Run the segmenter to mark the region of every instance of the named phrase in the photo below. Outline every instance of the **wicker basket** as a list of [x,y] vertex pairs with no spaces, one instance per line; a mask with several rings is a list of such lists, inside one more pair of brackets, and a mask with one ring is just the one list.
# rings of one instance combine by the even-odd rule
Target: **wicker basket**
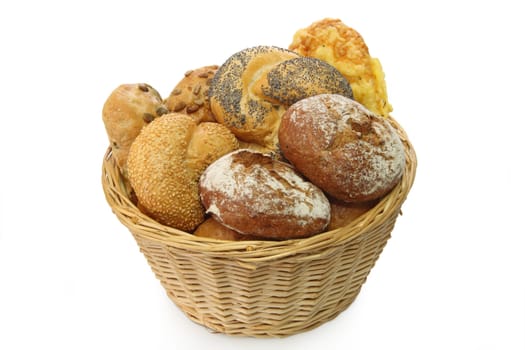
[[160,224],[140,212],[128,197],[125,184],[108,149],[103,161],[102,182],[107,201],[120,221],[130,230],[156,276],[174,303],[192,320],[214,331],[231,335],[262,337],[283,337],[312,329],[334,318],[353,302],[390,236],[397,218],[414,180],[416,168],[416,156],[406,134],[396,121],[390,119],[405,145],[406,169],[401,181],[380,203],[346,227],[320,234],[309,238],[283,241],[221,241],[198,237]]

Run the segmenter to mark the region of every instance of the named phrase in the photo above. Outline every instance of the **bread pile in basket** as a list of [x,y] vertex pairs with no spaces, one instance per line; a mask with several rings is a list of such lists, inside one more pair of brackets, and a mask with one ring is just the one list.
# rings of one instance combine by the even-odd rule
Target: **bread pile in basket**
[[362,36],[339,20],[325,19],[297,32],[289,49],[272,46],[254,46],[232,54],[221,66],[211,65],[188,71],[164,100],[158,91],[148,84],[123,84],[114,90],[103,105],[103,119],[116,163],[129,184],[130,195],[142,212],[160,223],[186,232],[217,239],[262,239],[281,240],[307,237],[342,226],[374,205],[398,183],[403,173],[405,164],[403,143],[387,118],[391,108],[387,98],[384,77],[379,61],[371,57]]

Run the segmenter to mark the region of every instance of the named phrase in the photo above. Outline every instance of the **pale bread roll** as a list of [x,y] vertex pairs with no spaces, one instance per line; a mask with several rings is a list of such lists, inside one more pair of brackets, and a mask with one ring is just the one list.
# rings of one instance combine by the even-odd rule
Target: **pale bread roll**
[[363,105],[374,113],[387,117],[393,109],[388,100],[385,77],[380,61],[370,55],[369,50],[362,36],[354,29],[346,25],[339,19],[327,18],[313,23],[309,26],[296,32],[290,45],[289,49],[304,56],[318,58],[330,64],[343,74],[350,83],[354,94],[354,99]]
[[123,84],[114,89],[103,105],[102,117],[112,150],[112,155],[123,175],[127,177],[127,169],[126,164],[128,153],[132,143],[145,125],[149,123],[154,119],[168,112],[158,91],[149,85],[142,83],[136,84]]

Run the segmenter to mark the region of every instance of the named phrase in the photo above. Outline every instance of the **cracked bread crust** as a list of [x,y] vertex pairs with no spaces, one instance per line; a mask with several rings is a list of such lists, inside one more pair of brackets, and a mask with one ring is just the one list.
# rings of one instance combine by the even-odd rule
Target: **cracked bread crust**
[[223,156],[208,167],[201,177],[200,182],[200,193],[202,202],[208,213],[224,225],[240,233],[270,239],[286,239],[306,237],[322,232],[326,227],[330,219],[330,203],[321,190],[300,176],[289,164],[275,160],[261,153],[245,150],[240,150]]
[[353,100],[335,94],[323,94],[304,99],[291,106],[283,117],[279,133],[279,140],[283,154],[303,175],[331,196],[344,202],[359,202],[377,199],[390,191],[402,176],[405,164],[404,147],[396,132],[386,118],[375,115]]

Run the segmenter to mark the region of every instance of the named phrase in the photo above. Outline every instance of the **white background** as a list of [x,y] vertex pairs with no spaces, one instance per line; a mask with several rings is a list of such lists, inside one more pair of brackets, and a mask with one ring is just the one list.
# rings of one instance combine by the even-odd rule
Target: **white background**
[[[442,1],[430,3],[419,1],[342,1],[292,2],[267,0],[258,2],[190,1],[130,1],[114,2],[4,1],[0,6],[0,147],[0,349],[398,349],[525,349],[525,251],[523,161],[524,80],[523,17],[517,1]],[[235,338],[214,334],[189,320],[167,297],[126,228],[120,224],[105,201],[100,182],[102,158],[108,143],[101,118],[102,105],[111,91],[121,83],[148,82],[166,97],[186,70],[210,64],[221,64],[228,56],[244,48],[264,44],[288,47],[296,30],[325,17],[339,18],[362,33],[373,56],[381,58],[395,117],[404,127],[418,152],[419,166],[415,183],[390,240],[354,304],[335,319],[310,332],[282,339]]]

